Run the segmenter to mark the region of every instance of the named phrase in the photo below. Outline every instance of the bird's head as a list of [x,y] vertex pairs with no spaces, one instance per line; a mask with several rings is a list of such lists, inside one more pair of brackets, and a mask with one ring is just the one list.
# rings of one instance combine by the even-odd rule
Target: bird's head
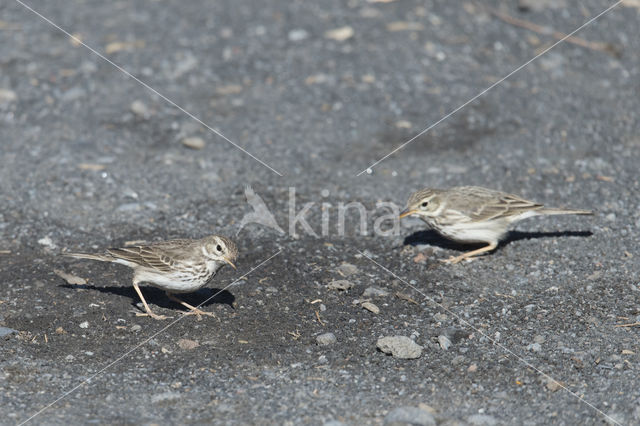
[[209,259],[220,262],[225,262],[232,266],[236,270],[235,262],[238,255],[238,249],[234,242],[227,238],[222,236],[211,236],[204,239],[206,240],[202,250],[204,255]]
[[424,219],[428,219],[434,216],[440,206],[439,197],[440,190],[427,188],[415,192],[410,196],[405,209],[401,212],[399,217],[402,218],[414,215]]

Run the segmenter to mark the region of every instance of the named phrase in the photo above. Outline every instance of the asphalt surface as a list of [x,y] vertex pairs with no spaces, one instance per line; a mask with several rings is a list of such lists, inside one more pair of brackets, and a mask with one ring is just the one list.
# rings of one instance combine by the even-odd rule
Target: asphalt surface
[[[0,3],[0,328],[0,400],[2,424],[19,424],[41,411],[31,423],[165,424],[174,423],[258,424],[380,424],[408,416],[417,424],[640,424],[640,185],[639,180],[640,4],[629,0],[576,34],[582,40],[563,42],[366,173],[355,176],[387,153],[535,56],[556,41],[488,9],[567,34],[613,3],[602,1],[455,2],[399,0],[386,3],[361,0],[312,2],[273,0],[99,2],[95,0],[28,3],[38,11],[279,172],[281,177],[14,1]],[[523,221],[495,253],[469,263],[448,266],[437,261],[468,248],[441,240],[415,219],[405,221],[395,236],[372,234],[377,202],[404,203],[412,191],[424,186],[443,187],[472,184],[505,190],[556,207],[595,209],[594,217],[558,217]],[[185,298],[195,305],[219,293],[203,306],[219,318],[181,317],[181,310],[155,288],[142,288],[154,311],[182,319],[174,324],[135,316],[138,302],[127,267],[61,258],[62,250],[95,251],[132,241],[204,236],[213,232],[233,237],[240,248],[238,271],[223,269],[206,288]],[[252,184],[286,234],[253,223],[239,230],[242,217],[251,211],[245,200],[244,187]],[[398,359],[375,348],[379,336],[407,335],[424,348],[419,359]],[[355,201],[375,212],[362,236],[354,210],[347,215],[344,235],[338,232],[337,205]],[[287,231],[290,187],[296,191],[296,212],[312,201],[306,218],[317,237],[298,227],[296,239]],[[327,288],[336,279],[347,279],[354,287],[343,291]],[[372,285],[387,291],[387,296],[361,296]],[[86,284],[68,284],[59,271],[86,280]],[[318,345],[316,337],[333,332],[336,342]],[[199,150],[184,146],[185,137],[204,141]],[[276,256],[227,289],[230,283],[278,252]],[[362,307],[366,298],[379,308],[378,314]]]

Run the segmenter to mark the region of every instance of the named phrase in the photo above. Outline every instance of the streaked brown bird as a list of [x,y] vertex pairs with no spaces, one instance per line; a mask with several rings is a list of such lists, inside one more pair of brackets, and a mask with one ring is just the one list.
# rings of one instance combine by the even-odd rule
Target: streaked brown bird
[[400,218],[408,216],[417,216],[439,233],[449,239],[464,243],[486,243],[487,246],[444,260],[448,263],[456,263],[494,250],[508,231],[512,223],[534,216],[574,214],[579,215],[592,215],[592,211],[554,208],[546,208],[541,204],[526,200],[514,195],[495,190],[472,186],[463,186],[446,189],[436,189],[428,188],[417,191],[410,196],[405,210],[400,214]]
[[133,269],[133,286],[140,298],[145,308],[145,313],[137,313],[138,316],[149,316],[157,320],[165,319],[170,317],[153,313],[145,300],[139,287],[140,283],[145,282],[166,291],[168,298],[190,309],[184,314],[196,314],[200,320],[201,315],[215,316],[215,314],[203,311],[175,297],[173,293],[188,293],[193,292],[204,286],[215,275],[218,270],[226,264],[230,265],[235,269],[234,263],[237,258],[238,252],[235,243],[226,237],[213,235],[200,239],[178,239],[141,245],[107,249],[103,254],[71,253],[62,253],[66,256],[82,259],[88,259],[122,264]]

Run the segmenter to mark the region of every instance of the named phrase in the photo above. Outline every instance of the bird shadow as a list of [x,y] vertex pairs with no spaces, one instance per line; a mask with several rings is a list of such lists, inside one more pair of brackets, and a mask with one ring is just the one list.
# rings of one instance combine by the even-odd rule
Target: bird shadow
[[[174,294],[177,298],[193,306],[197,306],[201,304],[200,308],[206,307],[215,304],[221,304],[228,305],[232,307],[235,301],[235,296],[227,290],[212,288],[202,288],[193,293],[183,294]],[[60,287],[74,289],[81,289],[98,291],[102,293],[108,293],[133,299],[131,303],[134,307],[141,301],[133,287],[111,286],[100,287],[92,285],[79,285],[61,284]],[[154,287],[142,285],[140,288],[147,303],[152,304],[165,309],[170,309],[187,310],[183,306],[169,299],[164,291]]]
[[[442,236],[434,230],[418,231],[408,236],[404,240],[403,245],[409,245],[413,246],[422,245],[427,245],[436,246],[445,249],[460,251],[467,251],[486,246],[484,243],[472,243],[466,244],[450,240]],[[588,237],[594,234],[590,231],[565,231],[543,232],[532,232],[510,231],[503,240],[499,243],[498,248],[499,249],[512,242],[522,240],[544,238],[571,237]]]

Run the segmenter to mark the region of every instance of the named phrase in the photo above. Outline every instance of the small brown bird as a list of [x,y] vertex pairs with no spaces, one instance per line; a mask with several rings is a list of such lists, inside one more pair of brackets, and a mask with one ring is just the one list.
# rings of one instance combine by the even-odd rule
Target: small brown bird
[[412,215],[420,218],[432,228],[449,239],[464,243],[487,243],[487,246],[447,259],[446,263],[455,263],[494,250],[507,232],[512,223],[534,216],[571,214],[584,215],[592,215],[592,211],[546,208],[540,204],[500,191],[471,186],[463,186],[444,190],[428,188],[417,191],[410,196],[406,209],[400,214],[400,218]]
[[236,245],[228,238],[215,235],[196,240],[188,239],[179,239],[134,246],[107,249],[103,254],[69,253],[62,253],[66,256],[83,259],[87,259],[117,263],[125,265],[134,270],[133,286],[143,303],[146,313],[137,313],[138,316],[149,316],[158,320],[169,318],[163,315],[154,314],[149,307],[143,296],[138,284],[145,282],[166,291],[168,298],[184,306],[190,310],[188,314],[216,316],[212,313],[205,312],[175,297],[173,293],[186,293],[193,292],[204,286],[224,264],[229,264],[235,269],[234,262],[237,258],[238,252]]

